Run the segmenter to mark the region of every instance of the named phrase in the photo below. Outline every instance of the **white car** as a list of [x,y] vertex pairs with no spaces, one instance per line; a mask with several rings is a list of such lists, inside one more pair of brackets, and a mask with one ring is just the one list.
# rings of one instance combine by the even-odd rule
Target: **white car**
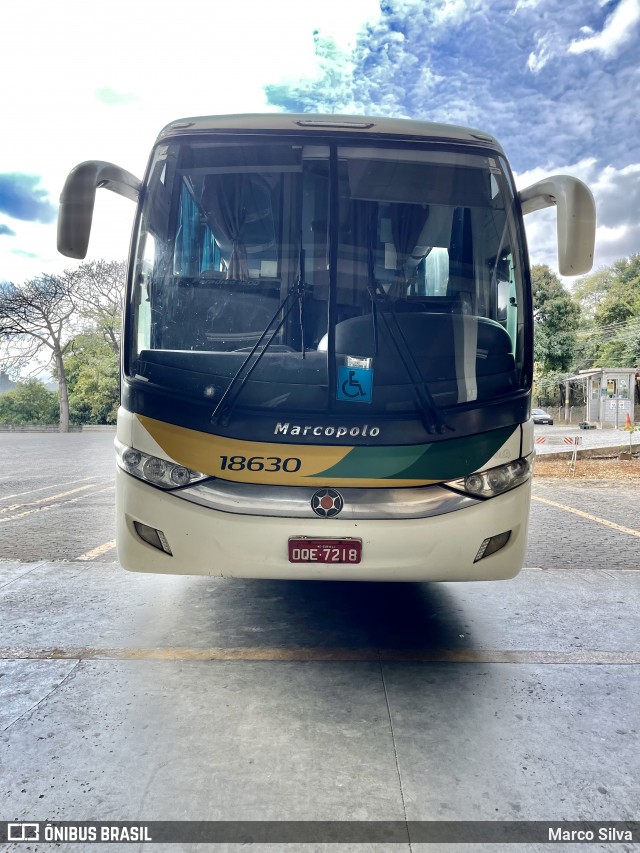
[[545,411],[541,409],[536,408],[531,410],[531,416],[535,424],[544,424],[553,425],[554,422],[552,417]]

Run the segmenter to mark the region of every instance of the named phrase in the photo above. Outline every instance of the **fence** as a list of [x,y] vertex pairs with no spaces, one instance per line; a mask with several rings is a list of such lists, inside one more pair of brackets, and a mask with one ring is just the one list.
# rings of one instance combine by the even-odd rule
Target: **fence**
[[[586,410],[586,406],[571,406],[569,410],[569,424],[577,424],[585,420]],[[565,424],[565,407],[552,406],[554,407],[542,407],[553,419],[555,424]],[[640,406],[635,405],[634,422],[640,422]]]
[[[4,432],[51,433],[59,433],[59,425],[55,424],[45,424],[37,425],[28,424],[22,425],[0,424],[0,433]],[[68,428],[70,433],[90,432],[99,431],[115,431],[116,427],[108,425],[73,425]]]
[[574,471],[577,458],[577,454],[578,446],[582,445],[582,440],[581,436],[535,436],[535,446],[544,444],[551,445],[562,445],[566,450],[572,449],[571,459],[569,463],[570,471]]

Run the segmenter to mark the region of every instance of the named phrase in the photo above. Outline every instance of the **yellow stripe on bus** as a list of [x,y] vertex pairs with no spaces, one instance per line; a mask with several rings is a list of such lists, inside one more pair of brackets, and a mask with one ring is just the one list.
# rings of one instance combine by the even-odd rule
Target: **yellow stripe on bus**
[[206,433],[171,424],[137,414],[136,419],[173,462],[208,475],[231,481],[261,484],[321,487],[328,484],[338,487],[396,487],[429,485],[439,481],[430,479],[420,480],[415,479],[371,478],[366,476],[343,478],[334,476],[320,477],[315,476],[339,463],[353,450],[353,446],[309,445],[245,441]]

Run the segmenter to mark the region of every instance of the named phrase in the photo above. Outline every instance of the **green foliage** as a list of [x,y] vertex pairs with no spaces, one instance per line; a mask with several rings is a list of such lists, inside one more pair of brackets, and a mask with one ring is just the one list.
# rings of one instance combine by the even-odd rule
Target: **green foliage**
[[545,407],[560,405],[561,397],[560,389],[562,380],[566,374],[553,372],[544,374],[541,365],[536,363],[534,367],[534,372],[535,376],[534,380],[532,397],[536,406]]
[[610,288],[613,280],[612,268],[602,268],[595,272],[581,278],[575,282],[572,293],[574,302],[580,306],[581,312],[581,326],[587,326],[593,323],[594,317],[598,306]]
[[105,341],[100,331],[77,336],[69,346],[64,357],[64,365],[69,389],[70,419],[74,424],[112,424],[116,422],[119,399],[119,361],[110,344]]
[[640,252],[620,260],[612,265],[578,281],[574,289],[573,300],[581,306],[583,319],[578,335],[576,369],[584,369],[595,366],[610,367],[640,367]]
[[570,295],[556,275],[545,265],[532,266],[532,281],[534,316],[534,361],[538,363],[542,373],[559,372],[570,370],[576,347],[576,336],[580,315],[580,308],[572,300]]
[[35,424],[57,424],[59,420],[59,410],[58,395],[48,389],[38,379],[32,379],[22,383],[18,383],[15,389],[0,395],[0,423],[20,425]]
[[[540,365],[536,365],[534,370],[535,376],[533,387],[533,399],[536,405],[541,407],[564,406],[566,401],[566,380],[571,377],[572,373],[554,372],[543,374],[540,369]],[[569,403],[573,406],[584,406],[584,386],[582,382],[578,381],[569,383]]]
[[611,268],[612,276],[611,283],[595,311],[594,321],[597,326],[602,327],[623,323],[632,318],[640,318],[640,252],[627,258],[616,261]]

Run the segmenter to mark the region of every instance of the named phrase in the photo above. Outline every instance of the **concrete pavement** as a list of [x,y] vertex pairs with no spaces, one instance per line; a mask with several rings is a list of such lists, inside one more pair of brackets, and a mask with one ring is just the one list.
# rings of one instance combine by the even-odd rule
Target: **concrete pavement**
[[[257,581],[127,574],[102,549],[112,537],[108,489],[112,460],[109,437],[55,437],[55,450],[31,436],[7,461],[1,483],[2,535],[10,531],[13,557],[0,563],[0,817],[21,820],[249,820],[608,820],[637,818],[640,799],[640,647],[637,625],[640,579],[638,560],[640,495],[635,484],[535,481],[527,567],[513,582],[461,584],[367,584]],[[388,845],[292,845],[286,850],[390,850]],[[204,850],[210,845],[150,845],[149,850]],[[78,844],[30,845],[32,851],[79,850]],[[500,851],[538,851],[547,845],[504,845]],[[494,845],[468,844],[450,849],[490,853]],[[628,844],[598,844],[596,850],[631,850]],[[52,548],[70,555],[67,562],[52,558]],[[422,846],[407,842],[391,849],[418,850]],[[274,851],[278,845],[254,845],[248,849]],[[241,850],[241,846],[217,845],[216,850]],[[565,844],[561,850],[584,850],[584,846]]]

